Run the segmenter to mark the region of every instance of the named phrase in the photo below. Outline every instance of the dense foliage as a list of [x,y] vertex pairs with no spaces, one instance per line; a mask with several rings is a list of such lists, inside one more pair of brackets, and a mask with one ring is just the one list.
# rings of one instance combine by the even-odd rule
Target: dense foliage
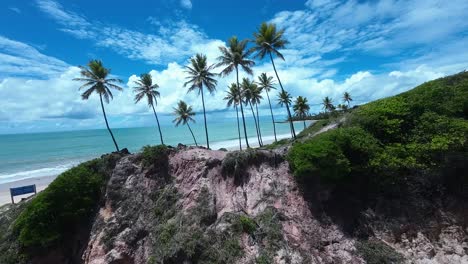
[[84,228],[88,228],[91,218],[97,207],[108,172],[109,168],[113,168],[117,154],[113,155],[112,154],[102,158],[83,163],[61,174],[49,185],[47,189],[38,194],[26,207],[16,220],[14,224],[14,229],[18,236],[18,240],[22,246],[29,249],[28,251],[39,251],[54,246],[59,246],[63,247],[74,238],[78,231]]
[[458,74],[423,84],[410,91],[361,106],[346,117],[347,121],[341,128],[323,133],[304,142],[295,144],[289,154],[288,159],[296,177],[302,182],[305,190],[318,181],[335,186],[358,186],[359,192],[367,194],[388,194],[399,197],[420,194],[429,197],[435,194],[448,193],[458,195],[468,195],[468,72],[463,72]]

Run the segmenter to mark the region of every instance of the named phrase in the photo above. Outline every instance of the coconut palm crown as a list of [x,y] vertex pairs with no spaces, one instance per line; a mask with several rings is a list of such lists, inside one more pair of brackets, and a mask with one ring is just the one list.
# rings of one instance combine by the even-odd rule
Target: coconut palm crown
[[163,138],[159,121],[155,108],[155,105],[157,105],[157,98],[161,97],[158,90],[159,85],[153,82],[151,75],[147,73],[143,73],[145,74],[141,74],[139,80],[134,82],[137,86],[133,88],[135,93],[135,103],[140,102],[143,98],[147,99],[148,104],[152,109],[157,122],[161,143],[164,144]]
[[343,95],[343,101],[347,103],[348,107],[349,107],[351,101],[353,101],[353,99],[352,99],[350,94],[347,92],[346,91]]
[[184,83],[184,87],[189,87],[188,92],[194,91],[198,91],[198,94],[201,94],[202,100],[204,119],[205,130],[207,146],[209,149],[209,142],[206,115],[203,87],[205,87],[210,94],[215,93],[217,81],[213,78],[217,75],[213,72],[214,65],[208,65],[207,59],[206,55],[201,54],[197,54],[190,59],[190,66],[186,66],[186,72],[188,75],[188,81]]
[[335,108],[333,104],[331,99],[328,96],[324,98],[322,103],[323,107],[324,110],[328,112],[328,111],[332,111]]
[[114,99],[111,90],[111,88],[122,92],[123,88],[115,84],[123,82],[119,79],[115,78],[107,78],[110,74],[110,69],[104,67],[102,61],[98,60],[92,60],[88,62],[88,67],[79,66],[80,70],[81,78],[75,78],[72,80],[76,81],[85,82],[78,90],[86,89],[81,95],[83,100],[88,100],[91,94],[95,93],[99,94],[101,107],[107,128],[112,138],[114,144],[117,151],[119,151],[119,147],[109,126],[103,102],[103,100],[107,103],[109,103],[110,99]]

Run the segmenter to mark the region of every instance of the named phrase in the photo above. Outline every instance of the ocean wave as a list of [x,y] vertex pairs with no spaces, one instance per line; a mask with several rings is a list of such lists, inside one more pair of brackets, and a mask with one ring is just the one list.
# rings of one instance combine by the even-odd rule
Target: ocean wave
[[48,167],[42,168],[23,171],[8,173],[0,173],[0,184],[2,184],[22,180],[36,178],[51,176],[56,176],[67,170],[80,163],[80,161],[76,161],[74,162],[70,162],[65,164],[61,164],[53,167]]

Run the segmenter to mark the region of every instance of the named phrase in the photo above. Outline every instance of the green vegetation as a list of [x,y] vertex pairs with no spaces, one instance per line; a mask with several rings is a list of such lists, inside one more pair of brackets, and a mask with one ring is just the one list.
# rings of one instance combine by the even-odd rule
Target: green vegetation
[[175,123],[176,127],[178,126],[182,123],[183,125],[187,125],[188,128],[194,140],[195,145],[198,146],[196,139],[190,126],[190,122],[191,122],[195,123],[195,119],[193,117],[196,115],[191,106],[188,106],[184,101],[180,100],[176,108],[174,108],[174,115],[177,117],[172,121]]
[[270,152],[258,150],[249,149],[242,151],[235,151],[227,153],[225,157],[222,162],[222,174],[234,177],[235,183],[239,185],[243,184],[246,179],[248,175],[246,170],[250,165],[254,165],[258,166],[263,162],[267,162],[272,165],[276,166],[282,159],[279,155]]
[[367,240],[365,241],[358,241],[356,245],[357,251],[360,256],[369,264],[397,264],[404,263],[404,257],[399,253],[389,246],[382,242],[377,240]]
[[[392,195],[393,198],[420,195],[427,197],[441,193],[461,195],[466,192],[468,170],[465,164],[468,156],[468,72],[463,72],[458,74],[426,83],[412,90],[399,95],[373,102],[362,106],[347,115],[347,121],[342,128],[326,132],[304,142],[295,144],[288,155],[288,159],[296,177],[303,183],[307,192],[309,183],[320,181],[335,186],[348,186],[347,192],[353,186],[359,185],[358,192],[363,193],[369,198],[381,195]],[[316,123],[303,133],[307,134],[318,129],[326,123]],[[364,196],[356,194],[362,200]]]
[[147,145],[142,148],[141,156],[142,158],[143,165],[146,167],[153,166],[154,168],[158,168],[158,170],[164,170],[168,168],[168,148],[164,145],[151,146]]
[[116,161],[121,156],[114,154],[110,154],[101,158],[83,163],[61,174],[49,185],[47,189],[38,194],[32,201],[27,204],[25,208],[16,220],[14,224],[14,230],[18,237],[19,243],[24,247],[35,251],[59,245],[64,248],[71,243],[76,233],[81,230],[88,228],[96,209],[105,182]]

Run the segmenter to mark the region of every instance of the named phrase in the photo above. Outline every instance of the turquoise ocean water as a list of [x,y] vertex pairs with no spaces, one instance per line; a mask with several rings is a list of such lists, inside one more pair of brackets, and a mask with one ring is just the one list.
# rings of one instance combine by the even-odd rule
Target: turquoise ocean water
[[[116,150],[106,129],[91,130],[26,134],[0,135],[0,184],[30,178],[57,175],[69,168],[82,162]],[[132,153],[140,150],[142,146],[159,144],[159,136],[156,127],[143,127],[141,128],[118,128],[113,131],[120,148],[128,148]],[[211,149],[228,148],[238,147],[237,126],[235,119],[225,119],[208,124]],[[193,141],[188,128],[184,126],[175,127],[168,124],[162,126],[162,132],[166,145],[176,146],[179,142],[191,146]],[[270,119],[266,116],[261,118],[261,129],[264,141],[273,139],[273,128]],[[204,129],[201,122],[191,126],[199,144],[205,145]],[[290,136],[288,123],[277,123],[277,135],[282,138]],[[247,119],[249,143],[257,143],[253,121]],[[303,128],[302,122],[297,122],[294,127],[299,131]]]

